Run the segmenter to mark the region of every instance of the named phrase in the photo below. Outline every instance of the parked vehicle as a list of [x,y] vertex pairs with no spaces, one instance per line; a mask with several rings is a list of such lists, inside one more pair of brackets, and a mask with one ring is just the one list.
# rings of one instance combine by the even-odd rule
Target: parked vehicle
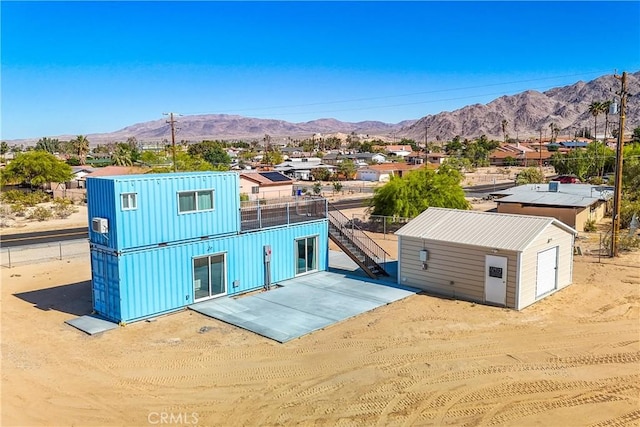
[[557,181],[564,184],[572,184],[581,183],[580,179],[577,176],[573,175],[561,175],[551,180],[556,181]]

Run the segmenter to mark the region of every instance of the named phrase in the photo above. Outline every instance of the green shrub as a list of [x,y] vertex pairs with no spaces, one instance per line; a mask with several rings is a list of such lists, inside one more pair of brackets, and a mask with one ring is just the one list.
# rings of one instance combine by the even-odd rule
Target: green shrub
[[18,202],[16,203],[11,204],[11,212],[16,216],[20,217],[24,217],[26,213],[26,208],[22,203]]
[[597,229],[596,224],[596,220],[594,219],[587,219],[589,220],[585,221],[583,228],[585,232],[595,232]]
[[21,201],[24,193],[18,190],[10,190],[8,191],[2,192],[0,195],[0,200],[5,203],[12,204]]
[[240,196],[240,200],[241,202],[248,201],[249,201],[249,195],[246,193],[241,193]]
[[50,200],[50,196],[44,192],[40,190],[33,192],[24,192],[17,190],[8,190],[10,191],[3,192],[1,196],[1,200],[6,203],[11,204],[19,203],[25,206],[30,207],[34,206],[40,203],[46,202]]
[[73,213],[78,210],[73,206],[73,202],[69,199],[57,198],[59,199],[54,199],[52,208],[54,216],[57,218],[63,219],[69,217]]
[[52,218],[53,214],[51,210],[47,208],[40,206],[39,206],[32,210],[27,219],[40,221],[40,222],[48,220]]

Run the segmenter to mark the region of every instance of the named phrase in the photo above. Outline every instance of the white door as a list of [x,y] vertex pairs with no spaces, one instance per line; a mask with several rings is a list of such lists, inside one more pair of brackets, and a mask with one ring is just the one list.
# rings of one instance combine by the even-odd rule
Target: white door
[[488,302],[501,305],[506,305],[507,264],[507,258],[499,256],[486,255],[485,262],[485,301]]
[[536,293],[536,297],[539,297],[556,289],[557,281],[557,253],[558,247],[554,247],[538,253],[537,258],[537,270]]

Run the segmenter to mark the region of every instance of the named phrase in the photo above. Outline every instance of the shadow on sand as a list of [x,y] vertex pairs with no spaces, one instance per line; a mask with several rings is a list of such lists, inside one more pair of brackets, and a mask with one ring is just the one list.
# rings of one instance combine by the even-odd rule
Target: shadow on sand
[[14,296],[32,304],[37,308],[44,311],[54,310],[78,316],[86,315],[92,312],[91,280],[81,282],[32,291],[14,294]]

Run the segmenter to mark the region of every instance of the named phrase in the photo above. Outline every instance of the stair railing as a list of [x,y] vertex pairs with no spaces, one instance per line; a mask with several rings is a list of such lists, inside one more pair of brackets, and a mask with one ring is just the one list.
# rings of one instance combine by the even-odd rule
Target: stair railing
[[372,239],[358,226],[335,207],[330,204],[329,205],[328,217],[331,224],[354,243],[363,253],[377,263],[385,263],[387,255],[391,256]]

